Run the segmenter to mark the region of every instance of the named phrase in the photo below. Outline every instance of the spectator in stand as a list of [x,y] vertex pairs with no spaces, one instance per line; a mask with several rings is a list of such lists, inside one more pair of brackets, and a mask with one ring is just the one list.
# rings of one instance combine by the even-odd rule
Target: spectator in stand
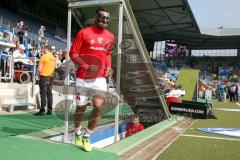
[[10,43],[10,37],[8,33],[6,32],[4,32],[3,37],[4,38],[0,41],[2,41],[6,43]]
[[63,51],[61,55],[61,59],[60,57],[61,63],[65,62],[67,53],[67,51]]
[[23,39],[25,38],[23,37],[27,37],[27,31],[28,27],[24,21],[21,21],[17,23],[17,35],[19,36],[19,40],[22,45],[24,43]]
[[[11,43],[10,42],[9,34],[6,32],[4,32],[3,35],[2,39],[0,39],[0,41],[7,43]],[[4,49],[0,49],[0,54],[8,54],[9,50],[9,48],[2,48]]]
[[19,36],[20,43],[23,43],[22,37],[24,36],[24,23],[25,22],[21,21],[17,23],[17,36]]
[[13,55],[14,67],[17,71],[18,70],[22,69],[22,65],[25,60],[26,56],[25,52],[24,54],[25,48],[23,44],[19,44],[21,45],[18,45],[17,49],[13,52]]
[[175,82],[174,81],[170,79],[170,82],[167,84],[172,88],[174,88],[175,84]]
[[128,137],[140,131],[144,130],[144,126],[140,123],[139,117],[136,113],[131,119],[131,122],[127,123],[126,130],[126,137]]
[[41,25],[39,30],[38,33],[38,46],[40,46],[40,48],[43,42],[43,38],[45,37],[45,33],[46,29],[44,25]]
[[54,54],[53,54],[55,58],[56,62],[56,67],[59,67],[61,65],[60,56],[59,58],[60,54],[59,56],[58,52],[54,52]]

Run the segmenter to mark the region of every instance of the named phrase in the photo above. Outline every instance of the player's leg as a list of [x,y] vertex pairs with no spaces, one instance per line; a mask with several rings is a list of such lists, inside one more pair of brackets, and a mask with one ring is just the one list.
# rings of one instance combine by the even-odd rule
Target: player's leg
[[87,100],[89,96],[87,94],[88,90],[87,85],[85,81],[80,79],[77,79],[76,82],[77,87],[76,92],[76,107],[77,105],[74,116],[75,134],[75,144],[81,147],[83,146],[82,136],[81,129],[82,126],[81,125],[82,119],[84,115],[84,113],[86,109],[88,101]]
[[98,124],[100,120],[100,114],[101,108],[105,100],[107,89],[106,79],[104,78],[97,78],[93,83],[91,87],[92,91],[90,95],[92,96],[93,109],[89,117],[88,126],[83,135],[83,147],[85,151],[91,151],[92,149],[91,143],[90,140],[90,136],[93,132],[95,128]]

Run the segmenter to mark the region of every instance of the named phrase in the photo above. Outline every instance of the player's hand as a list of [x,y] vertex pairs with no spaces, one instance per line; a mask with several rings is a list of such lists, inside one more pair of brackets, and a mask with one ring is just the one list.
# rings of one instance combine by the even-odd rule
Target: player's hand
[[95,73],[99,70],[99,66],[95,65],[89,65],[87,71],[87,73],[91,74]]
[[114,71],[110,68],[106,70],[105,73],[105,77],[112,77],[113,72]]

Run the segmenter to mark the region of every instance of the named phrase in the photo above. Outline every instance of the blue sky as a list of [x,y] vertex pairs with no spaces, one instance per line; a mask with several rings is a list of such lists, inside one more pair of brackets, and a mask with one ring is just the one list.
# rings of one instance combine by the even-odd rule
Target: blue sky
[[240,0],[188,0],[188,1],[199,27],[210,28],[216,28],[222,26],[226,28],[240,28]]

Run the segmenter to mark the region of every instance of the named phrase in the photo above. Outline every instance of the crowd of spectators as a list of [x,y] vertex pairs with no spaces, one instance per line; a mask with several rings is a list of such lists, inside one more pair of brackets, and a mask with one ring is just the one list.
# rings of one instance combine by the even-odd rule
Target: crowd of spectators
[[[2,77],[6,77],[10,75],[9,73],[10,69],[10,60],[12,60],[8,57],[12,57],[14,64],[14,70],[24,70],[33,71],[34,62],[37,66],[42,53],[42,48],[47,45],[49,46],[50,45],[48,39],[45,35],[44,33],[46,29],[44,25],[41,25],[38,32],[38,41],[36,45],[29,43],[28,36],[28,26],[24,21],[20,21],[17,23],[17,27],[16,32],[17,38],[10,38],[10,34],[8,32],[4,32],[2,37],[0,37],[0,41],[9,44],[11,44],[11,46],[2,46],[0,49],[1,64],[0,62],[1,70],[1,75]],[[57,66],[55,67],[59,67],[65,60],[66,55],[66,51],[64,51],[60,48],[56,49],[54,45],[51,48],[52,55],[53,54],[57,61]],[[36,61],[35,63],[34,61],[34,57],[36,57]]]

